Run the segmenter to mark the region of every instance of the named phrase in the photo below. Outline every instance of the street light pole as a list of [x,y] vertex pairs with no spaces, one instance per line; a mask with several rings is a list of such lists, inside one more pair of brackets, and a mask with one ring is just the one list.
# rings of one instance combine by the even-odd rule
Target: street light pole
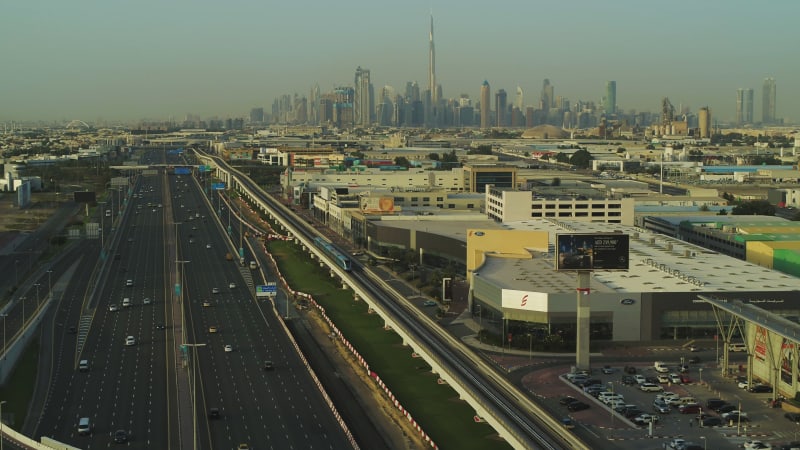
[[25,302],[26,298],[24,295],[22,298],[21,296],[22,308],[22,334],[24,337],[26,319],[25,318]]
[[529,364],[532,360],[532,333],[528,333],[529,341]]
[[[614,409],[612,408],[610,408],[611,420],[611,426],[613,429],[614,423]],[[611,390],[612,396],[614,392],[614,387],[613,382],[610,381],[606,384],[608,384]]]
[[35,283],[34,285],[36,288],[36,297],[37,309],[39,306],[40,300],[39,291],[40,283]]
[[192,401],[193,423],[193,449],[197,450],[197,410],[196,403],[197,405],[196,392],[196,366],[197,356],[196,351],[197,347],[203,347],[207,345],[205,343],[199,344],[182,344],[187,347],[192,347],[193,351],[192,352]]
[[6,403],[8,403],[4,400],[0,402],[0,450],[4,449],[3,448],[3,436],[4,434],[2,416],[2,405]]
[[17,258],[14,263],[15,269],[15,288],[17,287],[19,283],[18,270],[18,265],[19,261]]
[[48,294],[51,299],[52,297],[52,283],[51,281],[52,269],[48,269],[50,270],[47,270],[48,276]]
[[478,309],[479,313],[479,343],[482,343],[482,305],[476,305]]

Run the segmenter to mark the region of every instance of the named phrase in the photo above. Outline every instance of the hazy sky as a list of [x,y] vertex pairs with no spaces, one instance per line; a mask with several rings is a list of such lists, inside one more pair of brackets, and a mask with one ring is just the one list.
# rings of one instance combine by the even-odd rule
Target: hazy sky
[[114,120],[183,118],[187,113],[222,117],[247,115],[251,107],[262,106],[269,112],[274,97],[288,92],[306,95],[316,82],[324,93],[337,85],[352,85],[356,66],[370,69],[376,95],[385,84],[402,93],[407,80],[426,86],[429,14],[434,11],[437,77],[447,99],[465,93],[477,101],[481,82],[488,79],[493,93],[504,87],[512,102],[518,85],[525,91],[525,104],[537,104],[543,78],[549,78],[557,94],[570,99],[600,101],[608,79],[617,81],[617,106],[627,109],[658,111],[663,95],[675,105],[709,106],[715,119],[733,120],[737,87],[755,89],[754,119],[761,119],[761,87],[766,76],[777,79],[777,116],[800,123],[800,57],[797,53],[800,4],[797,0],[674,0],[662,2],[636,0],[500,1],[450,0],[389,2],[381,0],[312,1],[178,0],[3,0],[0,15],[0,121],[44,119]]

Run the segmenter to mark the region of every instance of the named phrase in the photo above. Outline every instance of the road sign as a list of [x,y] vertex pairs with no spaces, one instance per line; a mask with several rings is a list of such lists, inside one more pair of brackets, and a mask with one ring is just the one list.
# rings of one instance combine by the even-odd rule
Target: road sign
[[256,285],[256,298],[269,297],[275,297],[277,293],[277,282],[269,282],[265,285]]
[[220,183],[212,183],[212,190],[224,190],[226,189],[225,184],[224,182]]
[[211,171],[211,166],[207,165],[200,165],[199,167],[199,171],[202,172],[207,172]]
[[187,167],[176,167],[174,170],[175,175],[187,175],[191,174],[191,169]]

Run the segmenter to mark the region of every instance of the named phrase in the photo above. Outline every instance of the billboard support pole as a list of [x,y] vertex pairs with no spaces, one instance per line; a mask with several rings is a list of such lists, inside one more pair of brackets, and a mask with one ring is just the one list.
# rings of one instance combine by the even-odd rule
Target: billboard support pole
[[577,287],[576,291],[577,299],[576,309],[577,313],[576,330],[576,368],[590,370],[590,350],[589,346],[590,328],[590,287],[591,271],[577,271]]

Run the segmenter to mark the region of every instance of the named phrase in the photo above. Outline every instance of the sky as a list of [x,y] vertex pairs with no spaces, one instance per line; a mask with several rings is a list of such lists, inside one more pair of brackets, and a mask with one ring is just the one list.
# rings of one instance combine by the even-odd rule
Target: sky
[[761,119],[761,88],[765,77],[775,77],[777,88],[777,116],[791,123],[800,123],[800,61],[796,31],[800,7],[796,0],[678,0],[655,2],[638,0],[500,1],[441,0],[390,2],[383,0],[299,0],[283,1],[225,0],[4,0],[0,12],[0,122],[38,120],[182,120],[189,113],[205,117],[247,117],[252,107],[264,107],[268,113],[275,98],[285,93],[306,96],[316,83],[323,93],[341,85],[352,85],[356,67],[369,68],[376,95],[388,84],[401,94],[408,80],[427,86],[429,25],[432,12],[435,24],[436,76],[446,99],[466,94],[477,102],[482,81],[489,81],[493,94],[502,87],[514,100],[517,86],[523,87],[526,105],[538,104],[543,78],[548,78],[558,94],[572,101],[601,101],[607,80],[617,81],[617,106],[625,110],[658,111],[664,95],[676,106],[711,107],[713,120],[730,121],[735,118],[736,88],[754,88],[754,119]]

